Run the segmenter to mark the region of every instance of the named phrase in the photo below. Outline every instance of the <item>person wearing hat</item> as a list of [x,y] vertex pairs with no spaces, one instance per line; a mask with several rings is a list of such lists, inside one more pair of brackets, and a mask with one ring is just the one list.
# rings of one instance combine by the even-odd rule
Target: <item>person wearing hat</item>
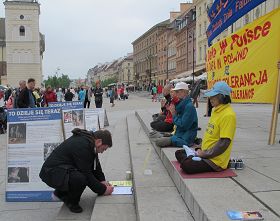
[[198,122],[197,113],[195,108],[192,103],[191,99],[188,95],[188,84],[182,82],[178,82],[173,90],[176,92],[177,97],[179,98],[179,102],[176,106],[173,104],[169,106],[169,111],[172,113],[173,123],[176,127],[176,131],[174,135],[170,137],[164,137],[156,139],[156,143],[159,147],[163,147],[172,146],[181,147],[184,145],[192,146],[197,135]]
[[230,158],[231,151],[236,128],[236,115],[230,104],[231,102],[230,95],[232,90],[225,81],[221,81],[215,83],[212,89],[204,94],[210,98],[210,101],[213,106],[213,110],[206,129],[201,146],[196,149],[196,156],[201,158],[202,160],[198,161],[192,160],[193,156],[187,156],[184,150],[179,150],[174,153],[183,170],[187,173],[191,174],[196,173],[216,171],[221,171],[227,168]]
[[106,130],[101,130],[93,132],[76,128],[72,131],[73,135],[62,143],[55,149],[53,151],[45,161],[40,172],[40,178],[49,186],[55,189],[53,193],[54,196],[62,200],[71,212],[78,213],[83,211],[79,204],[80,198],[87,185],[91,190],[99,195],[110,195],[114,188],[109,183],[105,181],[105,177],[98,157],[98,153],[102,153],[112,146],[112,137],[110,132]]

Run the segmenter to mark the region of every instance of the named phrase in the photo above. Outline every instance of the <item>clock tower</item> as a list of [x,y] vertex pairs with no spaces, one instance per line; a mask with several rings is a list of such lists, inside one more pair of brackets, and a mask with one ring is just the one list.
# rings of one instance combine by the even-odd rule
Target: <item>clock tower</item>
[[4,2],[5,8],[5,22],[6,44],[7,75],[7,83],[14,87],[18,87],[19,80],[26,80],[33,77],[36,81],[36,87],[40,87],[42,82],[42,60],[44,49],[44,36],[39,31],[39,26],[40,4],[35,0],[7,0]]

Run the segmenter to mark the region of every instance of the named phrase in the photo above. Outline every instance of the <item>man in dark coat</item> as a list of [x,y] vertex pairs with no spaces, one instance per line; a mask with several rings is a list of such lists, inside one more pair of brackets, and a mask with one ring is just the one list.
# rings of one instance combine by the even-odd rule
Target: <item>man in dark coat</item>
[[112,140],[111,133],[106,130],[91,132],[77,128],[72,131],[73,135],[62,143],[52,152],[43,165],[40,174],[40,178],[49,186],[55,189],[54,195],[63,201],[70,210],[72,212],[79,213],[83,211],[79,204],[80,198],[87,185],[91,190],[99,195],[109,195],[113,192],[113,188],[110,184],[106,182],[98,157],[98,153],[103,153],[107,148],[112,146]]
[[35,79],[31,78],[29,78],[27,83],[27,87],[26,87],[20,91],[19,96],[17,102],[18,109],[19,108],[33,108],[37,106],[35,106],[36,102],[35,95],[34,97],[33,91],[35,87]]
[[96,83],[96,87],[94,91],[95,101],[96,108],[102,108],[103,98],[102,99],[103,93],[103,89],[101,87],[100,81],[97,81]]

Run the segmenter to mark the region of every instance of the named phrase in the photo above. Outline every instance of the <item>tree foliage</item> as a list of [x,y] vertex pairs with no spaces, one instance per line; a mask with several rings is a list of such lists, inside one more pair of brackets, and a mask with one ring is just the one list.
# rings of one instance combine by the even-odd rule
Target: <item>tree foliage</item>
[[46,86],[50,85],[53,88],[69,88],[71,81],[68,76],[69,75],[65,75],[63,73],[61,77],[57,77],[56,75],[52,76],[48,76],[48,79],[44,81],[45,85]]
[[[113,83],[117,83],[117,77],[111,77],[113,78],[109,78],[105,80],[101,81],[101,85],[102,87],[106,87],[110,84]],[[94,81],[92,86],[95,87],[95,83]]]

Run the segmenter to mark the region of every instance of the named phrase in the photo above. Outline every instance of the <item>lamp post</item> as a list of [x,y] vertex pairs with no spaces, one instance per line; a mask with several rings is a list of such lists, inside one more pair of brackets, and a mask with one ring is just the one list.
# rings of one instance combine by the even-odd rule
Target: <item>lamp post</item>
[[189,38],[192,38],[192,55],[193,59],[192,60],[193,65],[193,69],[192,76],[193,76],[192,87],[194,84],[194,58],[195,60],[194,55],[195,51],[194,44],[194,31],[192,31],[192,35],[189,35]]
[[151,73],[152,75],[151,69],[152,69],[151,65],[152,55],[151,54],[147,56],[147,60],[149,61],[149,83],[151,86]]

